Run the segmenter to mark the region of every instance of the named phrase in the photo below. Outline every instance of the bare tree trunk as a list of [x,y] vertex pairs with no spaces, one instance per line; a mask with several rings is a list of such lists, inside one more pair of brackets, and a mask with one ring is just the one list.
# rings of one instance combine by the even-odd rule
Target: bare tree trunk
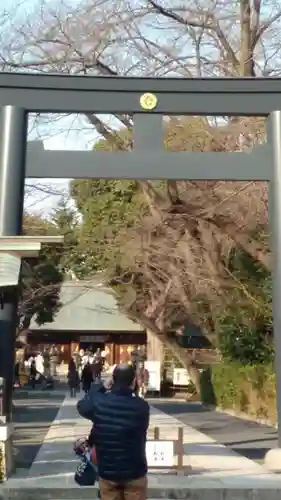
[[240,34],[241,38],[240,47],[240,76],[255,77],[254,66],[254,62],[252,42],[251,17],[251,5],[250,0],[240,0],[240,20],[241,30]]

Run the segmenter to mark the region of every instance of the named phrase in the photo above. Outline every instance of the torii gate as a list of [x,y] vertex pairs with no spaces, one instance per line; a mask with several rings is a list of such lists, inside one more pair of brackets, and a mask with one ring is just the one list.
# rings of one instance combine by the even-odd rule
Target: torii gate
[[[1,73],[0,78],[0,101],[2,121],[0,131],[1,144],[0,157],[0,236],[11,236],[20,234],[23,205],[24,176],[40,178],[166,179],[203,180],[254,180],[270,182],[270,214],[273,236],[272,244],[273,256],[273,318],[276,353],[277,402],[279,429],[279,445],[281,449],[281,110],[281,78],[191,79],[174,79],[72,76],[58,75],[38,75]],[[80,151],[44,151],[41,143],[29,143],[26,156],[27,124],[27,112],[56,113],[84,113],[127,114],[134,117],[133,152],[123,153]],[[251,116],[268,116],[270,125],[267,144],[253,147],[252,152],[226,153],[214,153],[164,152],[162,132],[162,115]],[[1,339],[0,348],[6,350],[9,357],[14,333],[12,326],[9,335]],[[0,309],[0,320],[4,311]]]

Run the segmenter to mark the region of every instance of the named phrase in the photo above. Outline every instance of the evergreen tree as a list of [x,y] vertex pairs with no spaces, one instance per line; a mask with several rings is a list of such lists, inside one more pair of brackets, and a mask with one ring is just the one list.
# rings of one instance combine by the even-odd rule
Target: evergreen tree
[[53,211],[51,217],[51,221],[60,235],[64,237],[64,243],[61,247],[54,249],[55,255],[52,257],[59,267],[65,274],[70,272],[77,276],[81,276],[81,269],[83,269],[84,258],[83,253],[79,250],[80,230],[79,218],[76,211],[70,207],[67,201],[63,197],[59,202],[57,206]]
[[[47,322],[51,322],[60,307],[60,287],[63,279],[63,275],[58,266],[59,261],[57,258],[58,247],[55,248],[51,245],[44,245],[41,251],[38,258],[24,259],[23,264],[23,271],[20,289],[20,300],[18,312],[18,322],[21,330],[29,327],[31,319],[34,317],[38,324],[43,324]],[[24,215],[23,234],[31,236],[47,236],[59,234],[56,227],[50,221],[39,216],[26,213]]]

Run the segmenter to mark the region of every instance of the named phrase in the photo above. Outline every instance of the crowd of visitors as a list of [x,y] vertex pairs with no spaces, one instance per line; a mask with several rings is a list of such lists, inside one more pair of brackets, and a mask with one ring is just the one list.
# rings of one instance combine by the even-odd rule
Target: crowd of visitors
[[70,391],[71,396],[74,398],[82,383],[82,389],[87,393],[90,389],[92,382],[96,380],[101,378],[101,376],[104,364],[104,358],[103,354],[99,348],[95,353],[87,350],[81,350],[73,355],[69,363],[68,368],[68,383]]
[[[100,379],[105,365],[105,357],[100,349],[95,352],[81,350],[73,355],[68,366],[68,383],[71,396],[74,398],[82,385],[83,392],[88,393],[93,382]],[[143,361],[137,363],[133,362],[129,363],[135,370],[136,378],[134,389],[135,394],[143,398],[145,397],[149,382],[149,374]],[[114,364],[109,371],[106,372],[112,375],[116,367]]]
[[17,388],[29,383],[34,388],[39,385],[43,389],[53,386],[59,360],[58,352],[56,346],[54,345],[48,349],[30,354],[29,357],[21,356],[16,359],[15,368],[15,378],[14,383]]
[[[39,387],[43,390],[49,388],[53,388],[57,373],[57,368],[59,364],[59,356],[57,348],[54,344],[50,348],[30,354],[28,358],[17,359],[15,366],[15,387],[22,387],[28,383],[32,388]],[[100,379],[103,371],[112,375],[116,365],[110,367],[106,361],[106,352],[99,348],[95,351],[81,349],[72,354],[71,359],[68,364],[67,375],[68,386],[72,397],[75,397],[81,387],[86,394],[90,389],[92,382]],[[149,375],[145,367],[144,361],[140,361],[136,362],[132,356],[132,360],[128,363],[135,369],[136,376],[135,393],[142,397],[145,397],[148,385]]]

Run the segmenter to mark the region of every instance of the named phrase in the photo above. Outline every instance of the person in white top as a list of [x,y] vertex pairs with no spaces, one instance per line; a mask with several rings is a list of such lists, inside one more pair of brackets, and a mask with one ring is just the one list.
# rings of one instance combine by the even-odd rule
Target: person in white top
[[30,368],[33,360],[34,360],[34,356],[30,356],[27,361],[26,359],[24,362],[24,364],[26,368]]
[[93,353],[89,353],[88,360],[89,364],[93,364],[94,360],[95,360],[95,355],[94,357]]
[[82,357],[82,368],[84,368],[87,364],[89,361],[89,353],[87,352],[86,351]]
[[36,370],[38,374],[43,376],[44,374],[44,359],[42,354],[40,352],[35,358],[35,364]]

